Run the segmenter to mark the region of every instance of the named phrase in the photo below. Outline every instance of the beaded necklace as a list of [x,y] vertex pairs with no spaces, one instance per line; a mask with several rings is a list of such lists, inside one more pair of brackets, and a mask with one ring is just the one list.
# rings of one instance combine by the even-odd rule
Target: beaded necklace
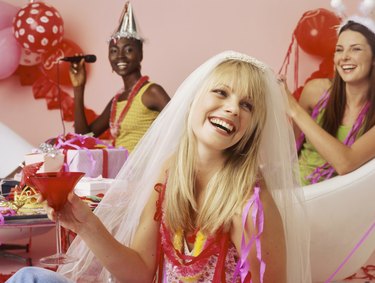
[[129,110],[134,98],[139,91],[140,89],[143,85],[149,78],[148,76],[141,76],[132,88],[127,100],[127,102],[125,106],[117,120],[115,122],[117,106],[118,99],[121,94],[121,92],[115,95],[115,96],[112,101],[111,107],[110,120],[109,127],[110,125],[110,132],[113,138],[114,139],[115,139],[119,136],[120,130],[120,125],[121,123],[124,119],[128,111]]

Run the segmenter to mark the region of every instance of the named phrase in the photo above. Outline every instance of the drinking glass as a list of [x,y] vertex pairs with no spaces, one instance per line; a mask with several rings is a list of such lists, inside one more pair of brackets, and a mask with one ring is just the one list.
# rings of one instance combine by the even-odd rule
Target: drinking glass
[[56,213],[56,237],[57,253],[53,255],[41,258],[40,260],[41,264],[48,266],[54,266],[69,263],[78,260],[67,255],[62,252],[61,243],[61,228],[59,220],[59,212],[64,206],[67,200],[67,196],[74,188],[78,181],[86,174],[82,172],[49,172],[47,173],[37,173],[29,178],[33,184],[47,202],[49,206],[53,208]]

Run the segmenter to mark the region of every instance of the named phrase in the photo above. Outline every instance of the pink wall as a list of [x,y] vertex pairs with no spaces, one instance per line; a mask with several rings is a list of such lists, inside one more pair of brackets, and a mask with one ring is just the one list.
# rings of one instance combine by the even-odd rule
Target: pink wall
[[[230,49],[248,53],[266,62],[278,72],[291,39],[292,32],[304,11],[320,8],[329,8],[329,0],[302,1],[298,0],[270,0],[262,1],[240,0],[225,1],[219,0],[132,0],[133,8],[141,30],[147,40],[144,47],[143,73],[163,86],[171,96],[182,81],[191,71],[209,57],[224,50]],[[65,37],[74,41],[87,53],[97,54],[98,60],[92,66],[86,89],[86,105],[99,113],[121,85],[122,81],[116,74],[112,74],[107,58],[107,39],[115,28],[125,0],[102,1],[96,0],[85,1],[69,0],[50,0],[45,2],[55,7],[64,19]],[[21,87],[17,75],[0,81],[0,121],[21,135],[32,144],[36,146],[46,139],[63,133],[58,110],[48,111],[44,100],[37,100],[33,98],[31,87]],[[307,55],[301,56],[302,78],[318,67],[315,60]],[[29,2],[25,0],[1,0],[21,8]],[[72,123],[65,123],[67,131],[72,131]],[[71,94],[71,89],[65,89]]]

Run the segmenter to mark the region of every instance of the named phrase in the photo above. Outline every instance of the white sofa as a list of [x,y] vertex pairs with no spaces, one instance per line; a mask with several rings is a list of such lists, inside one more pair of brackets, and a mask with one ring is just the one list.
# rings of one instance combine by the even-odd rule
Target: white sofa
[[311,261],[313,282],[325,282],[336,270],[366,234],[366,232],[371,231],[365,240],[336,275],[333,280],[341,280],[351,275],[360,269],[370,257],[375,250],[375,158],[360,168],[348,174],[342,176],[338,176],[320,183],[304,187],[307,209],[310,218],[311,236]]

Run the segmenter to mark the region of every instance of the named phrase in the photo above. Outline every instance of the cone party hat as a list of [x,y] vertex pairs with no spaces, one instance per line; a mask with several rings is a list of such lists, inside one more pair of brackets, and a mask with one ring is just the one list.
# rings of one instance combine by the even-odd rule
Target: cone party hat
[[119,24],[117,28],[113,33],[110,39],[118,39],[122,37],[130,38],[134,38],[138,40],[143,41],[143,38],[142,38],[137,30],[137,26],[136,21],[134,17],[132,7],[130,2],[126,2],[119,20]]

